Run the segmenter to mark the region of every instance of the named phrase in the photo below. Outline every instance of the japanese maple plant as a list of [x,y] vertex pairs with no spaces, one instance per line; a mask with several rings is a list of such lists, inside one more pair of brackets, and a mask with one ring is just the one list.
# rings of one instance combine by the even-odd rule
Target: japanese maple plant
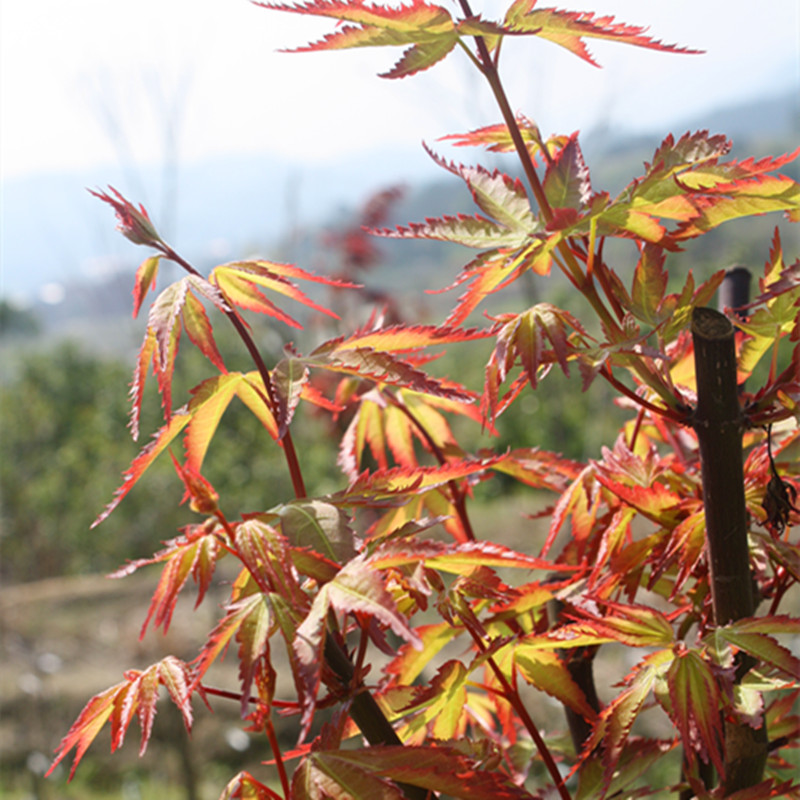
[[[169,450],[196,518],[152,557],[131,561],[116,577],[155,563],[162,569],[145,624],[168,629],[179,594],[192,578],[201,603],[222,558],[237,565],[228,600],[193,662],[167,657],[92,698],[60,744],[54,766],[74,750],[74,769],[101,728],[110,723],[112,749],[119,747],[133,718],[139,721],[143,751],[151,735],[161,686],[191,729],[194,702],[238,701],[246,730],[264,737],[265,763],[232,777],[223,797],[409,799],[445,796],[472,799],[633,797],[669,792],[688,798],[800,796],[790,760],[800,732],[796,713],[800,660],[789,647],[800,620],[786,605],[800,576],[800,545],[792,540],[800,443],[800,261],[784,254],[777,226],[751,302],[712,311],[725,269],[696,284],[681,246],[730,221],[774,211],[800,222],[800,185],[778,171],[797,154],[734,161],[727,138],[702,131],[666,137],[639,174],[616,197],[594,186],[576,134],[543,138],[536,123],[513,110],[498,72],[505,37],[539,36],[594,65],[584,39],[594,38],[667,52],[689,53],[610,17],[537,7],[534,0],[515,0],[500,20],[483,19],[461,0],[457,14],[422,0],[396,6],[316,0],[298,5],[258,3],[266,8],[336,19],[335,30],[300,51],[399,45],[403,54],[382,78],[410,77],[460,50],[485,79],[499,111],[497,124],[448,137],[453,144],[512,154],[520,176],[450,162],[430,151],[437,164],[465,182],[480,213],[433,218],[376,235],[461,243],[478,251],[452,284],[462,292],[442,324],[384,323],[380,314],[303,352],[289,345],[277,363],[266,363],[246,317],[256,312],[297,327],[283,300],[299,301],[310,314],[332,314],[298,286],[307,281],[351,293],[352,283],[265,259],[225,263],[203,275],[160,237],[148,214],[115,191],[95,194],[115,209],[123,235],[151,251],[134,276],[134,316],[155,284],[160,261],[178,264],[186,273],[152,302],[132,381],[132,433],[137,436],[146,375],[153,368],[165,422],[139,454],[98,524],[123,500],[158,456]],[[615,440],[585,464],[535,448],[467,450],[455,437],[452,419],[462,416],[491,436],[512,404],[543,386],[553,368],[573,377],[576,393],[608,381],[629,417]],[[264,445],[282,452],[295,496],[275,497],[266,485],[261,506],[231,512],[201,471],[220,418],[235,397],[263,424]],[[483,531],[469,517],[474,486],[497,477],[552,494],[547,537],[529,552],[503,540],[503,520]],[[303,403],[338,420],[338,492],[309,497],[292,431]],[[520,300],[520,278],[563,274],[580,303],[568,311],[544,300],[524,310],[497,310],[504,300]],[[446,346],[491,348],[482,386],[469,387],[436,372],[434,355]],[[216,369],[176,409],[170,386],[183,332]],[[214,306],[233,325],[252,362],[251,371],[229,371],[218,349],[205,306]],[[625,649],[627,666],[598,690],[592,671],[598,652]],[[229,650],[239,663],[238,686],[211,686],[208,669]],[[295,719],[298,744],[284,753],[275,731],[278,716]],[[276,670],[291,670],[295,694],[276,696]],[[628,250],[604,247],[613,236],[629,241]]]

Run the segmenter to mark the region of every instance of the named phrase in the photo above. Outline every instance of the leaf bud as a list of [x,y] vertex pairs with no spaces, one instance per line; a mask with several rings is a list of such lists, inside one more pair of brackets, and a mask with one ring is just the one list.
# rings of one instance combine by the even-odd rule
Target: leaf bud
[[89,190],[91,194],[108,203],[114,208],[119,223],[117,229],[127,238],[135,244],[157,247],[164,244],[142,204],[138,209],[114,188],[109,187],[115,198],[106,193]]

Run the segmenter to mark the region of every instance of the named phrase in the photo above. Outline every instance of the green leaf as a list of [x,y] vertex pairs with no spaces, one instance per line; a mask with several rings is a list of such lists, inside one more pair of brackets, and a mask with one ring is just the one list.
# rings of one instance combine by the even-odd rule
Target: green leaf
[[720,713],[721,699],[719,684],[709,665],[697,651],[679,647],[667,674],[671,711],[670,715],[675,723],[685,744],[684,752],[692,763],[698,754],[706,762],[711,761],[720,773],[724,773],[723,744],[724,740]]
[[308,368],[300,358],[289,355],[279,361],[270,374],[271,382],[276,403],[276,420],[278,424],[278,439],[283,439],[290,426],[304,387],[308,382],[309,374]]
[[480,166],[469,167],[444,160],[427,147],[427,151],[437,164],[465,181],[469,188],[477,205],[487,214],[510,230],[526,233],[532,233],[539,227],[538,222],[531,209],[527,194],[521,181],[510,177],[498,170],[491,172]]
[[800,680],[800,658],[792,653],[769,634],[774,633],[800,634],[800,621],[794,618],[784,616],[780,617],[765,617],[741,620],[717,629],[715,633],[716,638],[748,653],[760,662],[784,673],[795,680]]
[[407,49],[391,70],[381,74],[380,77],[396,79],[406,77],[427,69],[445,58],[458,43],[458,36],[455,32],[449,35],[444,35],[430,42],[418,43]]
[[282,532],[293,547],[309,548],[335,562],[343,565],[355,556],[355,535],[348,516],[337,506],[319,499],[299,499],[273,508],[269,512],[280,518]]
[[395,230],[385,229],[374,231],[379,235],[386,238],[405,239],[428,239],[460,244],[467,247],[479,249],[503,247],[508,248],[517,248],[526,242],[530,232],[525,230],[509,228],[502,224],[494,222],[480,215],[471,216],[459,213],[455,216],[446,215],[440,218],[427,219],[425,223],[411,223],[407,226],[398,226]]

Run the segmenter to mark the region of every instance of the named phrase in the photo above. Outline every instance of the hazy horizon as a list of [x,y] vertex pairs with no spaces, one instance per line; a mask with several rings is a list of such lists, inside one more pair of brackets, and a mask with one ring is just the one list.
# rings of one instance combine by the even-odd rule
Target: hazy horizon
[[[67,4],[46,0],[31,4],[2,1],[0,93],[0,168],[4,177],[58,169],[80,169],[113,164],[125,167],[151,163],[188,162],[219,154],[273,152],[283,157],[317,161],[347,157],[375,144],[404,146],[497,121],[492,95],[460,51],[421,74],[395,81],[377,78],[399,58],[400,48],[364,48],[348,51],[288,54],[277,49],[301,46],[333,29],[333,21],[257,8],[245,0],[197,4],[194,0],[139,0],[134,11],[127,5],[90,0]],[[706,55],[670,54],[590,39],[586,43],[603,68],[599,70],[553,44],[534,37],[510,38],[504,44],[501,69],[513,107],[537,120],[544,134],[607,127],[630,132],[669,128],[673,120],[770,93],[800,91],[800,1],[764,0],[758,6],[757,37],[747,23],[753,7],[742,0],[672,0],[668,3],[642,3],[638,0],[577,0],[564,6],[614,16],[621,22],[649,26],[648,35],[665,42],[706,50]],[[501,17],[505,2],[485,0],[473,9],[488,18]]]

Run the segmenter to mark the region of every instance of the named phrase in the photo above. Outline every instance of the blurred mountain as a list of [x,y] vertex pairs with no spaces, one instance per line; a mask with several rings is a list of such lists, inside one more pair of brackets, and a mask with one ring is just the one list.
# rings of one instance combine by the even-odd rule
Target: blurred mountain
[[[266,155],[243,154],[172,167],[172,171],[159,167],[125,171],[115,168],[84,173],[43,174],[8,180],[2,184],[2,269],[0,296],[18,306],[30,308],[43,322],[43,330],[98,338],[93,325],[101,317],[112,330],[124,312],[129,318],[131,274],[145,253],[136,249],[114,230],[112,211],[84,189],[113,185],[148,209],[163,237],[200,268],[256,253],[270,259],[296,262],[309,269],[328,269],[322,231],[352,222],[354,211],[371,193],[390,185],[404,184],[409,188],[391,223],[402,223],[444,213],[475,210],[462,182],[440,171],[419,146],[406,152],[379,150],[324,164],[294,162]],[[735,157],[775,155],[800,145],[800,98],[785,94],[711,112],[703,119],[688,119],[672,128],[676,137],[689,130],[706,129],[732,137]],[[663,139],[663,133],[625,137],[615,130],[592,130],[581,138],[595,186],[617,192],[634,176]],[[389,263],[402,259],[403,270],[382,270],[382,277],[407,290],[424,277],[430,286],[431,262],[446,265],[433,285],[446,286],[456,273],[445,268],[451,262],[463,265],[470,255],[425,242],[392,242]],[[448,158],[514,169],[513,162],[489,157],[481,151],[463,148],[447,153]],[[797,179],[800,173],[795,163],[783,170]]]
[[166,169],[155,167],[122,170],[114,167],[83,172],[40,174],[5,180],[2,185],[2,257],[3,271],[0,295],[24,301],[42,298],[41,288],[51,283],[61,284],[106,277],[140,256],[114,229],[112,210],[85,191],[111,185],[148,210],[163,237],[190,259],[200,262],[241,256],[243,250],[275,240],[289,228],[319,222],[338,208],[351,205],[380,182],[399,178],[423,180],[435,172],[433,164],[419,148],[407,153],[369,153],[323,164],[293,162],[273,156],[260,154],[232,155]]

